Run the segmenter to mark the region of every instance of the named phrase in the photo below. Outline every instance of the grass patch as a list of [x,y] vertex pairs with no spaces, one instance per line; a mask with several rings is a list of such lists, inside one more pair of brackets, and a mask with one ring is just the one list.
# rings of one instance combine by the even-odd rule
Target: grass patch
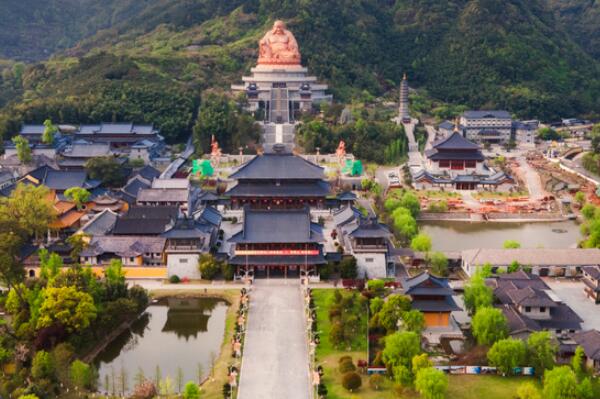
[[524,382],[531,381],[537,384],[538,380],[534,378],[524,377],[505,377],[490,375],[481,376],[471,375],[450,375],[447,396],[448,399],[478,399],[482,398],[489,399],[500,399],[515,398],[517,389]]

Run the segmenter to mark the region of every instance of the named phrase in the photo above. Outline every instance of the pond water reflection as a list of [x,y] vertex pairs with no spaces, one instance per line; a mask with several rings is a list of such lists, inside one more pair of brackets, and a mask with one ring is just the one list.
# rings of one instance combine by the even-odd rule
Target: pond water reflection
[[501,248],[506,240],[517,240],[523,248],[568,248],[576,246],[582,238],[579,226],[575,221],[520,223],[479,223],[448,221],[428,221],[420,223],[420,231],[431,236],[433,250],[444,251],[458,251],[466,249],[485,248]]
[[176,388],[179,369],[183,375],[183,383],[190,381],[198,381],[198,369],[205,375],[210,371],[211,358],[218,356],[223,337],[228,305],[224,300],[213,298],[165,298],[149,306],[144,314],[133,324],[131,329],[123,333],[112,342],[94,360],[99,372],[99,391],[104,392],[122,392],[125,379],[125,392],[130,392],[135,384],[136,377],[141,373],[147,378],[154,381],[158,373],[161,379],[170,378]]

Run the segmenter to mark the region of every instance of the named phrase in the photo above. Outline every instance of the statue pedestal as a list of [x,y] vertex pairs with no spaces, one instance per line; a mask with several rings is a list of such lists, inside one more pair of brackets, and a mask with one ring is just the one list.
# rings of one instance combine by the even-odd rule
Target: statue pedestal
[[264,109],[264,121],[278,123],[294,123],[296,111],[309,111],[314,103],[326,102],[332,103],[332,95],[326,95],[327,85],[318,83],[316,77],[308,75],[308,69],[299,65],[259,65],[251,69],[251,75],[242,77],[243,84],[231,85],[233,93],[245,93],[249,103],[249,111],[255,111],[259,109]]

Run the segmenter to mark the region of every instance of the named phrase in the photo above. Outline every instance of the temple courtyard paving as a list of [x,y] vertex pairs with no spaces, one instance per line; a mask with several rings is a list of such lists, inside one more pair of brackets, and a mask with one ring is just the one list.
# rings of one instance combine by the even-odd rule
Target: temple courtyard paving
[[308,354],[303,305],[299,281],[295,279],[272,279],[270,280],[256,280],[250,293],[250,305],[239,387],[238,399],[276,398],[295,399],[310,399]]
[[581,327],[585,330],[594,329],[600,330],[600,312],[598,312],[600,305],[596,305],[593,300],[587,298],[584,292],[584,282],[577,280],[573,280],[549,278],[544,278],[544,280],[554,293],[577,314],[584,321]]

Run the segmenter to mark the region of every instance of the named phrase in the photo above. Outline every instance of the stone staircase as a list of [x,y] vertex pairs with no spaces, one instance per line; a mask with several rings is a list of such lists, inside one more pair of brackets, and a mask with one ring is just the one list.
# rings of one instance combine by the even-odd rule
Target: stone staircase
[[289,153],[295,148],[295,125],[290,123],[280,124],[268,123],[263,125],[263,144],[265,152],[273,152],[273,144],[282,144]]

